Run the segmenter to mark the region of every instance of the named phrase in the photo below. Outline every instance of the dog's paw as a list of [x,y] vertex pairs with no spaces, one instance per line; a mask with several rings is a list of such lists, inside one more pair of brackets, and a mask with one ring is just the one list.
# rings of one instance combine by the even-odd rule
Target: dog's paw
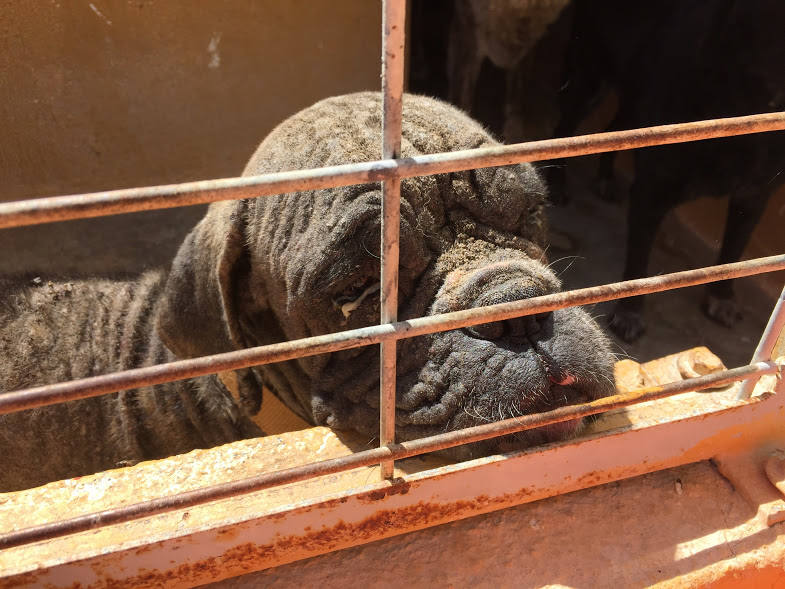
[[646,324],[640,312],[626,309],[616,308],[609,317],[608,325],[609,329],[625,342],[631,343],[639,339],[646,330]]
[[726,327],[733,327],[742,317],[739,307],[735,299],[731,298],[721,298],[711,294],[706,294],[702,303],[702,309],[705,315],[717,323]]

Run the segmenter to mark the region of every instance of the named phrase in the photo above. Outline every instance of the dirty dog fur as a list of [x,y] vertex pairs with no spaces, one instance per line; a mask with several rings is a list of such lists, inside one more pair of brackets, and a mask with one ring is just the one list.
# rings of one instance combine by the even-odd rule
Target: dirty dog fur
[[[157,363],[377,324],[381,190],[378,182],[361,185],[214,204],[184,241],[168,273],[149,273],[132,282],[91,281],[47,284],[0,285],[0,390],[6,391]],[[233,398],[215,375],[0,416],[0,489],[16,489],[262,434],[249,418],[260,408],[263,384],[306,421],[378,436],[378,345],[240,371],[239,393]],[[612,357],[607,340],[593,320],[581,309],[566,309],[547,314],[404,340],[399,343],[396,438],[405,440],[604,396],[612,392]],[[520,299],[558,291],[561,283],[546,265],[545,187],[533,167],[527,164],[402,180],[399,315],[401,319]],[[249,175],[378,159],[382,110],[378,93],[361,93],[324,100],[283,122],[262,143],[243,172]],[[496,144],[481,126],[456,109],[433,99],[406,95],[404,102],[402,157]],[[574,434],[582,427],[578,421],[539,430],[504,442],[521,447]],[[498,448],[498,441],[460,449],[458,458]]]

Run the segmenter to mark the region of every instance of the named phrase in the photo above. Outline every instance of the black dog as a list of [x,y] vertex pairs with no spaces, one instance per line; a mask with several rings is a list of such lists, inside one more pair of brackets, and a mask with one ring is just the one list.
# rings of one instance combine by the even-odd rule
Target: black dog
[[[554,135],[569,136],[596,104],[603,88],[615,87],[620,105],[610,128],[620,129],[775,111],[785,109],[785,35],[781,32],[785,16],[785,3],[775,0],[709,0],[682,2],[633,3],[616,0],[575,0],[573,4],[573,33],[567,57],[567,77],[561,97],[561,120]],[[785,156],[785,133],[763,134],[643,149],[635,152],[635,179],[630,191],[627,250],[624,280],[646,275],[649,255],[658,227],[668,210],[695,196],[730,196],[728,219],[718,263],[738,261],[770,197],[785,180],[782,173]],[[730,281],[710,284],[702,307],[709,317],[729,327],[740,317]],[[635,341],[645,329],[642,297],[621,300],[611,317],[610,327],[625,341]],[[600,190],[608,190],[613,174],[613,154],[601,158]],[[554,168],[551,183],[554,195],[565,195],[565,169],[561,166]]]

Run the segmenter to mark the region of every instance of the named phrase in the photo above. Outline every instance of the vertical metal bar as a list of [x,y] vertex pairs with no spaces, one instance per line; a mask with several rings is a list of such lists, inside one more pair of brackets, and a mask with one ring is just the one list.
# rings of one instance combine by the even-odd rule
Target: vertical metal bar
[[[784,286],[777,301],[757,347],[753,355],[751,363],[756,363],[760,361],[767,361],[771,359],[772,351],[785,325],[785,288]],[[760,377],[754,377],[743,381],[737,396],[738,400],[748,399],[751,395],[756,384]]]
[[[404,60],[405,10],[405,0],[383,0],[382,76],[383,110],[383,144],[382,159],[396,159],[400,157]],[[381,293],[381,323],[397,322],[399,251],[400,178],[393,178],[382,182]],[[388,445],[395,442],[396,358],[396,341],[381,342],[380,381],[380,446]],[[381,463],[382,478],[392,478],[394,473],[394,461],[385,461]]]

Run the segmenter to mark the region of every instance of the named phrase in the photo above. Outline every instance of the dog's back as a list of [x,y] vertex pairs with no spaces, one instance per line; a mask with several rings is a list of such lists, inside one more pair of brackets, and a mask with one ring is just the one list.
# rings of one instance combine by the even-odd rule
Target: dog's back
[[[232,398],[214,375],[35,409],[0,416],[0,492],[29,487],[62,478],[77,476],[136,462],[221,444],[260,433],[237,410]],[[154,328],[155,312],[164,284],[163,273],[148,273],[134,281],[93,280],[70,282],[26,281],[22,283],[6,280],[0,283],[0,393],[175,360],[158,337]]]
[[4,302],[0,312],[0,353],[5,360],[0,369],[0,390],[7,391],[100,374],[166,359],[164,350],[148,337],[152,331],[153,308],[162,287],[160,274],[150,273],[135,281],[92,280],[67,282],[52,282],[37,278],[24,284],[6,280],[0,295]]

